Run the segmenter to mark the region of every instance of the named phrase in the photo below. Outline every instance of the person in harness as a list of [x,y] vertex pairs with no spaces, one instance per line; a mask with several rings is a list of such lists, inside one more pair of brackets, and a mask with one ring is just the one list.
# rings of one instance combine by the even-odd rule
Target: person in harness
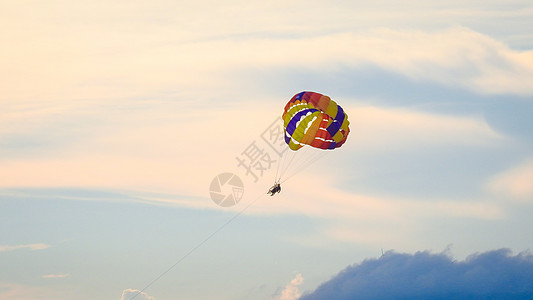
[[279,182],[275,182],[275,184],[271,187],[267,193],[268,194],[271,196],[273,196],[277,193],[280,193],[281,191],[281,187]]

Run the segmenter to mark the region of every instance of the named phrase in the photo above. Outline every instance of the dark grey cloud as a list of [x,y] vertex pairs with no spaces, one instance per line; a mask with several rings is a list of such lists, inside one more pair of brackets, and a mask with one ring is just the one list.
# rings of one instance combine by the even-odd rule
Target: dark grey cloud
[[354,299],[506,299],[533,299],[533,255],[528,252],[513,255],[509,249],[501,249],[482,253],[473,254],[463,261],[456,261],[445,253],[435,254],[428,252],[419,252],[412,254],[389,252],[380,258],[365,260],[361,264],[350,266],[328,281],[319,286],[314,292],[302,296],[299,300]]

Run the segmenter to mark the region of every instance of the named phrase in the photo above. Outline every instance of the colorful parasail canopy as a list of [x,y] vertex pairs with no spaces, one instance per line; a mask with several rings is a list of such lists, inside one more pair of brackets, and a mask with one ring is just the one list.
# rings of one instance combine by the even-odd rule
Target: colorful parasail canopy
[[284,121],[285,141],[292,150],[297,150],[306,145],[322,149],[334,149],[343,145],[350,131],[348,117],[340,106],[327,96],[313,92],[306,91],[295,94],[286,105],[282,117]]

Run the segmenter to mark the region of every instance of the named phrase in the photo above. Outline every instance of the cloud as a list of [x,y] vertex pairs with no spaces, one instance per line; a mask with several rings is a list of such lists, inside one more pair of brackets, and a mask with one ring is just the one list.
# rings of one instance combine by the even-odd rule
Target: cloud
[[5,300],[27,300],[50,299],[58,300],[61,299],[79,299],[79,294],[74,295],[70,293],[65,289],[59,289],[56,287],[48,287],[45,285],[30,285],[18,283],[14,283],[11,279],[9,282],[0,282],[0,299]]
[[34,244],[26,244],[10,246],[11,245],[0,245],[0,252],[4,252],[17,250],[24,249],[28,249],[33,251],[38,250],[43,250],[48,248],[51,246],[41,243],[38,243]]
[[533,202],[533,160],[530,159],[517,166],[496,175],[488,184],[488,189],[492,191],[505,196],[509,199],[519,202]]
[[272,299],[273,300],[296,300],[300,298],[301,294],[299,287],[303,282],[304,280],[303,276],[301,274],[297,274],[295,278],[290,281],[282,291],[280,295]]
[[42,278],[48,279],[65,278],[70,276],[70,274],[49,274],[47,275],[43,275]]
[[322,284],[314,291],[301,297],[300,300],[342,299],[524,299],[533,297],[533,255],[527,252],[521,253],[513,256],[509,249],[501,249],[471,255],[465,261],[456,261],[445,253],[433,254],[426,251],[413,254],[397,253],[390,251],[380,258],[365,260],[361,264],[350,266],[328,281]]
[[120,300],[130,300],[134,298],[136,300],[155,300],[155,298],[151,296],[148,295],[148,294],[135,289],[127,289],[123,290]]
[[[70,30],[66,33],[64,27],[57,27],[57,22],[41,24],[36,22],[33,26],[47,28],[46,35],[36,35],[33,30],[20,30],[16,40],[6,43],[7,59],[0,64],[11,76],[5,78],[2,97],[9,100],[42,99],[68,100],[133,98],[149,95],[187,94],[202,92],[207,95],[214,91],[244,89],[242,82],[229,75],[242,70],[279,73],[280,68],[298,68],[320,73],[347,67],[356,68],[367,65],[373,65],[418,81],[430,81],[483,93],[505,93],[532,95],[533,89],[529,83],[533,80],[533,52],[513,50],[498,40],[466,27],[455,27],[430,31],[389,29],[395,26],[349,31],[353,24],[327,31],[303,32],[296,27],[279,29],[279,31],[290,30],[291,38],[281,34],[257,35],[263,28],[246,28],[251,32],[233,32],[233,26],[241,28],[242,22],[237,22],[215,39],[199,32],[192,33],[183,30],[183,24],[171,22],[166,32],[148,22],[133,22],[137,27],[146,24],[145,29],[132,33],[125,30],[110,30],[108,23],[89,19],[90,26],[69,23]],[[233,15],[254,17],[245,23],[253,27],[259,14],[235,11]],[[114,15],[123,17],[126,25],[132,21],[132,16],[120,11]],[[288,14],[282,21],[305,19],[306,13],[300,18]],[[79,12],[78,17],[91,17],[86,10]],[[201,13],[210,15],[203,18],[212,22],[210,9]],[[328,22],[302,22],[307,24],[318,23],[322,26]],[[63,12],[68,19],[73,13]],[[102,11],[92,11],[100,17]],[[268,28],[282,23],[273,22]],[[205,32],[213,32],[216,28],[210,28]],[[11,28],[13,24],[8,23],[4,26]],[[29,81],[33,88],[27,89]],[[170,31],[173,38],[168,41]],[[294,11],[301,13],[299,8]]]
[[345,110],[350,112],[351,128],[364,128],[365,130],[358,131],[348,147],[367,150],[374,152],[380,149],[388,149],[392,147],[395,149],[409,147],[414,149],[424,145],[429,145],[438,147],[454,145],[483,146],[500,143],[504,137],[490,127],[484,119],[476,116],[459,116],[440,114],[434,114],[418,111],[414,109],[404,109],[380,107],[361,106],[357,107],[349,107]]
[[[256,137],[279,115],[279,104],[273,109],[274,104],[263,101],[214,109],[206,109],[201,106],[189,105],[183,101],[153,101],[129,101],[114,101],[111,106],[119,106],[119,110],[109,109],[108,104],[97,101],[91,105],[81,104],[64,107],[60,114],[53,111],[36,109],[30,113],[23,108],[11,108],[6,121],[0,116],[0,135],[0,156],[3,166],[0,171],[0,186],[11,187],[23,186],[42,187],[89,186],[121,188],[127,189],[134,186],[141,189],[173,192],[186,190],[206,192],[205,182],[222,170],[235,166],[235,158],[246,144],[252,142],[250,131]],[[243,128],[242,123],[249,124],[255,121],[264,126]],[[243,122],[227,122],[228,119],[237,119]],[[197,184],[191,188],[191,182]],[[52,170],[55,175],[50,177]],[[9,138],[15,136],[16,140]]]
[[32,286],[23,285],[14,283],[8,283],[0,282],[0,299],[7,300],[24,300],[47,299],[60,299],[57,295],[53,295],[49,293],[45,289]]
[[[202,112],[206,119],[184,116],[173,118],[177,107],[160,104],[147,110],[133,104],[128,115],[112,115],[116,125],[104,130],[96,126],[95,131],[100,130],[98,138],[87,137],[49,158],[12,160],[5,162],[0,172],[0,186],[45,187],[83,186],[89,189],[122,190],[136,201],[200,208],[219,209],[208,197],[208,184],[219,172],[235,170],[244,180],[249,179],[242,168],[238,168],[235,159],[274,120],[276,112],[257,114],[256,104],[224,109],[223,113],[206,111]],[[407,242],[406,231],[398,232],[399,227],[413,233],[419,225],[414,222],[428,217],[445,218],[500,219],[503,211],[494,203],[465,197],[432,195],[430,200],[426,195],[413,196],[398,193],[386,195],[358,190],[356,194],[346,186],[342,187],[338,184],[346,179],[342,174],[343,168],[350,168],[347,163],[336,172],[319,173],[306,169],[291,180],[280,196],[291,201],[259,201],[246,212],[252,214],[294,214],[311,216],[327,221],[329,225],[321,230],[321,234],[333,240],[383,245],[383,241]],[[384,107],[353,106],[348,108],[354,129],[365,128],[354,133],[353,139],[337,152],[331,153],[319,163],[324,163],[338,155],[345,158],[386,153],[397,156],[397,151],[430,150],[432,155],[444,147],[485,147],[501,143],[503,138],[481,118],[426,113],[412,109],[392,109]],[[247,183],[244,202],[263,194],[272,183],[265,181],[253,185]],[[209,138],[187,137],[183,130],[186,126],[210,132]],[[304,182],[320,182],[321,189],[300,189],[292,180]],[[244,124],[260,124],[243,129],[239,122],[227,122],[226,119],[242,119]],[[107,201],[108,196],[100,198],[88,197],[83,198]],[[83,199],[77,196],[57,194],[72,199]],[[195,147],[183,147],[192,140]],[[28,194],[43,194],[29,189]],[[380,220],[381,226],[375,226],[376,220]],[[365,173],[362,165],[357,171]],[[205,124],[205,119],[213,121]]]
[[[188,57],[200,68],[196,70],[214,75],[220,72],[230,72],[234,70],[246,70],[253,66],[262,70],[286,68],[302,68],[310,72],[323,73],[345,68],[357,68],[369,65],[373,65],[420,82],[436,82],[445,86],[458,87],[485,94],[494,94],[507,93],[523,95],[532,95],[533,89],[529,83],[533,80],[533,52],[513,50],[497,40],[465,27],[452,27],[444,30],[432,31],[408,30],[395,30],[387,28],[380,28],[359,32],[344,32],[293,38],[261,38],[210,40],[176,49],[168,54],[178,51],[189,53]],[[218,56],[211,55],[211,49],[217,49]]]
[[[203,70],[209,73],[239,69],[248,69],[250,65],[263,70],[270,68],[299,68],[318,73],[329,72],[343,68],[357,68],[370,65],[422,82],[436,82],[445,86],[458,87],[484,94],[494,94],[507,93],[523,95],[533,94],[533,89],[529,83],[533,78],[532,52],[513,50],[497,40],[465,27],[452,27],[444,30],[432,31],[408,30],[395,30],[387,28],[379,28],[361,32],[344,32],[289,39],[269,38],[237,40],[228,39],[202,42],[184,50],[192,54],[188,56],[199,65],[209,61],[208,67]],[[209,49],[217,49],[222,58],[212,56]]]

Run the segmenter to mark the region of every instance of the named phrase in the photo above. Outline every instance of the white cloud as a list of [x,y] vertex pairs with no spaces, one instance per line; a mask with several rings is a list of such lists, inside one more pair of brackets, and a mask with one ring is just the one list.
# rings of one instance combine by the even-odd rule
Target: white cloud
[[[486,219],[502,218],[502,213],[497,205],[478,199],[454,199],[440,198],[436,195],[429,199],[422,197],[407,197],[400,195],[378,196],[370,194],[356,194],[338,187],[343,180],[341,173],[353,170],[343,170],[336,172],[319,173],[310,171],[298,173],[296,178],[291,179],[287,184],[293,186],[294,182],[313,182],[320,183],[321,189],[303,189],[296,187],[284,189],[280,196],[292,201],[268,201],[257,203],[258,209],[250,208],[251,213],[300,213],[327,218],[339,218],[365,220],[379,219],[393,221],[400,223],[407,220],[397,218],[401,216],[445,215],[452,217],[466,217]],[[378,151],[395,153],[400,150],[418,150],[422,147],[432,147],[439,149],[444,146],[453,148],[465,146],[480,147],[495,147],[506,139],[492,129],[483,119],[475,117],[459,117],[448,115],[429,114],[407,109],[392,109],[373,107],[352,107],[346,110],[350,113],[351,126],[353,133],[348,142],[339,151],[329,154],[345,157],[366,152],[374,154]],[[261,189],[251,191],[247,189],[246,193],[259,194]],[[325,156],[324,161],[333,157]]]
[[[532,94],[533,89],[529,83],[533,80],[533,52],[512,50],[502,43],[482,34],[465,27],[455,27],[445,30],[436,31],[396,30],[383,28],[354,33],[348,32],[290,39],[262,38],[209,40],[191,44],[172,46],[150,55],[165,58],[167,62],[174,63],[174,68],[187,70],[188,75],[197,74],[209,75],[214,80],[232,86],[232,83],[219,76],[221,72],[230,72],[234,70],[259,69],[297,67],[317,72],[322,72],[349,67],[355,68],[370,64],[421,81],[432,81],[449,86],[460,87],[482,93]],[[185,63],[175,59],[175,53],[184,53],[189,60]],[[216,55],[211,52],[216,49]]]
[[509,200],[520,202],[533,202],[533,160],[529,159],[521,164],[494,176],[488,183],[488,189],[494,192],[504,196]]
[[[277,112],[274,100],[273,105],[260,107],[269,114],[256,115],[257,107],[244,105],[219,111],[205,111],[201,117],[190,116],[171,117],[177,111],[173,106],[157,105],[148,110],[133,110],[127,115],[113,115],[116,124],[107,128],[93,128],[98,134],[75,142],[60,155],[37,159],[13,159],[4,163],[0,176],[5,186],[42,186],[47,187],[80,186],[129,190],[137,199],[142,198],[151,204],[174,205],[206,209],[220,209],[209,200],[208,186],[213,177],[223,171],[241,172],[243,180],[249,179],[237,165],[235,159],[273,120]],[[308,169],[291,178],[281,194],[267,200],[261,199],[248,209],[246,213],[262,215],[291,214],[312,216],[327,224],[317,233],[321,237],[329,240],[382,246],[384,242],[395,241],[399,246],[407,240],[415,245],[417,227],[425,218],[475,219],[490,220],[502,218],[503,212],[498,205],[481,199],[447,198],[434,195],[428,198],[399,195],[378,195],[358,193],[338,187],[343,178],[335,177],[347,171],[345,165],[337,172],[320,174]],[[347,106],[353,132],[347,144],[337,152],[330,153],[320,163],[338,155],[345,157],[396,151],[440,150],[444,147],[462,149],[470,147],[491,148],[507,140],[488,125],[480,116],[458,116],[426,113],[411,109],[394,109],[383,107]],[[260,183],[246,184],[243,203],[229,210],[240,211],[246,204],[263,195],[271,184],[269,180],[275,170],[271,171]],[[302,189],[297,182],[320,182],[321,189]],[[210,132],[207,137],[200,135],[191,136],[182,128],[193,128],[198,132]],[[307,243],[306,237],[294,237],[298,242]],[[243,128],[241,124],[260,124]],[[243,122],[226,122],[239,119]],[[140,127],[136,121],[143,119]],[[183,146],[192,143],[194,147]],[[165,195],[185,195],[175,197]]]
[[45,244],[39,243],[35,243],[37,244],[31,244],[11,245],[0,245],[0,252],[14,251],[15,250],[26,249],[34,251],[37,250],[43,250],[49,248],[50,246]]
[[[435,195],[424,197],[409,197],[398,195],[373,195],[346,190],[337,186],[340,178],[326,174],[311,171],[298,174],[297,178],[286,183],[282,193],[273,197],[266,196],[255,203],[245,212],[254,215],[285,215],[308,216],[312,219],[320,222],[321,226],[311,233],[286,237],[289,241],[312,247],[327,247],[331,244],[323,242],[343,242],[354,244],[371,245],[378,248],[386,244],[392,244],[400,248],[414,249],[425,246],[421,233],[421,228],[428,228],[427,220],[450,221],[456,220],[467,221],[481,221],[501,220],[505,215],[503,209],[497,204],[477,198],[448,198]],[[265,192],[259,188],[253,191],[245,190],[254,195],[260,195]]]
[[[3,162],[3,167],[0,171],[0,185],[7,187],[27,186],[38,187],[90,186],[165,192],[172,193],[187,191],[198,196],[205,196],[206,184],[219,172],[235,169],[235,158],[280,114],[273,100],[267,97],[264,104],[244,104],[217,110],[204,110],[197,112],[194,108],[175,104],[154,103],[148,107],[142,103],[133,104],[126,115],[110,112],[102,103],[91,105],[85,103],[79,104],[79,108],[68,108],[66,114],[78,119],[80,125],[57,145],[47,145],[49,151],[45,151],[38,146],[33,149],[17,149],[17,154],[26,153]],[[354,132],[342,151],[369,151],[397,149],[417,149],[422,145],[438,146],[447,145],[488,145],[501,144],[502,137],[490,128],[482,118],[431,114],[405,109],[392,109],[376,107],[347,107]],[[37,122],[29,128],[25,124],[24,119],[12,117],[9,128],[16,128],[14,132],[26,131],[28,136],[40,136],[39,125],[43,122]],[[54,132],[65,132],[63,121],[53,112],[45,118]],[[101,122],[92,119],[95,115],[104,116]],[[259,124],[256,126],[242,126],[242,124]],[[230,122],[226,120],[239,120],[239,122]],[[91,111],[85,116],[83,111]]]
[[350,142],[344,147],[374,151],[381,149],[390,150],[392,146],[394,149],[417,148],[423,145],[438,146],[473,145],[495,145],[500,143],[504,137],[490,127],[485,120],[476,116],[469,117],[426,113],[408,109],[399,109],[379,107],[349,107],[345,110],[349,112],[350,126],[353,130]]
[[[16,154],[2,162],[3,166],[0,170],[0,187],[63,187],[67,186],[102,187],[199,195],[206,195],[209,181],[221,171],[226,171],[235,166],[235,157],[277,117],[280,108],[272,109],[275,104],[250,104],[232,105],[214,110],[199,109],[181,102],[133,103],[128,106],[128,101],[118,101],[115,105],[127,107],[128,113],[116,112],[100,102],[90,105],[83,103],[77,108],[70,107],[64,115],[73,115],[78,121],[72,135],[62,138],[59,144],[38,145],[28,149],[14,147]],[[37,122],[28,128],[24,117],[12,118],[9,126],[14,134],[23,131],[28,137],[28,143],[43,136],[52,136],[70,131],[71,127],[64,124],[62,117],[44,112],[39,117],[47,122]],[[38,125],[47,125],[51,129],[41,132]],[[241,126],[254,123],[260,126]],[[228,120],[239,120],[239,122],[228,122]],[[258,111],[266,112],[257,115]]]
[[48,279],[65,278],[70,276],[70,274],[46,274],[48,275],[43,275],[42,278]]
[[[208,41],[188,46],[184,49],[195,63],[206,71],[228,71],[233,68],[246,69],[253,65],[255,69],[297,67],[317,72],[325,72],[341,68],[374,65],[419,81],[433,81],[448,86],[465,88],[477,92],[490,94],[494,93],[531,94],[533,89],[529,83],[533,80],[533,52],[512,50],[502,43],[482,34],[465,27],[456,27],[440,31],[394,30],[386,28],[374,29],[364,32],[350,32],[291,39],[260,39]],[[212,56],[209,49],[216,49],[220,56]]]
[[280,295],[275,297],[276,298],[272,298],[272,300],[296,300],[300,298],[301,297],[301,293],[299,289],[299,286],[303,283],[304,279],[302,275],[301,274],[297,274],[290,282],[290,283],[286,285],[284,289],[281,291]]
[[[245,16],[247,26],[242,26],[243,21],[220,19],[215,27],[212,17],[220,15],[219,10],[204,4],[175,9],[183,14],[178,20],[168,15],[168,1],[164,5],[147,8],[139,5],[123,10],[119,6],[105,9],[116,13],[103,16],[100,5],[71,6],[69,11],[40,7],[43,13],[69,20],[68,26],[57,26],[62,22],[35,19],[29,27],[16,18],[6,20],[3,27],[19,29],[3,47],[6,59],[0,61],[0,65],[9,75],[1,83],[3,92],[0,101],[32,99],[58,100],[113,99],[175,94],[189,94],[193,91],[220,90],[231,91],[237,88],[245,88],[228,73],[245,70],[267,72],[272,68],[301,68],[319,72],[349,67],[355,68],[370,64],[421,81],[433,81],[482,93],[506,93],[530,95],[533,91],[533,52],[513,50],[498,40],[465,27],[455,27],[442,30],[393,30],[394,26],[380,25],[370,28],[352,30],[354,23],[345,23],[331,30],[315,30],[318,23],[322,27],[329,22],[300,22],[308,16],[296,4],[291,12],[285,7],[283,15],[274,14],[285,22],[274,22],[272,15],[258,22],[265,9],[276,12],[278,5],[260,4],[218,7],[236,16]],[[341,15],[347,20],[358,19],[339,9],[333,9],[315,3],[314,8],[330,11],[328,18],[334,21]],[[169,18],[164,25],[153,24],[152,16],[159,13]],[[185,20],[194,15],[191,24],[200,19],[211,20],[189,29]],[[78,11],[77,17],[88,22],[72,22],[73,10]],[[303,18],[293,17],[292,12],[302,14]],[[266,30],[269,34],[257,34]],[[197,14],[206,15],[198,19]],[[163,13],[160,7],[167,7]]]
[[126,289],[124,290],[123,291],[120,300],[129,300],[135,297],[134,299],[137,300],[155,300],[155,298],[151,296],[150,297],[147,293],[134,289]]
[[33,300],[52,299],[56,300],[71,299],[79,299],[79,293],[76,294],[69,291],[71,289],[59,289],[56,287],[50,287],[43,285],[29,285],[17,283],[9,282],[0,282],[0,299],[5,300]]
[[[0,299],[7,300],[33,300],[42,299],[48,296],[54,297],[58,295],[52,295],[45,290],[41,288],[12,283],[6,283],[0,282]],[[57,299],[55,298],[46,298],[49,299]]]

